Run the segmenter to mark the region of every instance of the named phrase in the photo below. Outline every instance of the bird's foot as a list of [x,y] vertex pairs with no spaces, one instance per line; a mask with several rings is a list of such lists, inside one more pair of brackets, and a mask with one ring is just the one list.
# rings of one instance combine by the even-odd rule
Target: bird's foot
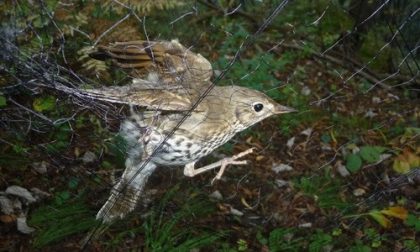
[[237,159],[241,158],[253,152],[255,148],[251,148],[247,150],[237,154],[233,156],[228,158],[224,158],[221,162],[220,169],[214,178],[212,179],[211,184],[213,184],[216,180],[220,180],[225,170],[228,165],[245,165],[247,164],[247,160],[240,160],[238,161]]
[[213,184],[215,180],[219,180],[222,176],[225,170],[228,165],[243,165],[247,164],[247,160],[236,160],[243,157],[253,152],[254,148],[251,148],[231,157],[227,158],[225,158],[219,161],[205,166],[200,168],[194,169],[194,162],[192,163],[187,164],[184,169],[184,175],[190,177],[192,177],[198,174],[220,167],[220,169],[215,177],[212,181],[211,183]]

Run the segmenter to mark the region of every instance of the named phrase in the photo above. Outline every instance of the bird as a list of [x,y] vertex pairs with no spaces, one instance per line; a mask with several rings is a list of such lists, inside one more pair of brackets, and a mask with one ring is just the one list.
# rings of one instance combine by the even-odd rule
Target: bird
[[127,146],[125,169],[120,179],[112,188],[108,199],[98,212],[96,218],[104,223],[110,223],[118,219],[123,219],[126,215],[134,210],[143,192],[148,179],[157,167],[184,166],[183,172],[184,176],[192,177],[210,170],[220,168],[212,182],[221,178],[228,165],[244,165],[247,161],[239,159],[253,152],[252,148],[214,163],[199,168],[195,167],[196,162],[230,140],[234,135],[271,116],[294,112],[295,109],[279,104],[262,92],[237,85],[219,86],[213,83],[214,74],[211,64],[205,57],[180,44],[178,40],[164,41],[140,41],[117,42],[96,46],[89,55],[95,60],[111,61],[113,65],[126,71],[130,77],[130,83],[123,86],[110,86],[83,90],[90,96],[96,99],[116,103],[129,105],[131,113],[121,124],[119,133],[125,141]]

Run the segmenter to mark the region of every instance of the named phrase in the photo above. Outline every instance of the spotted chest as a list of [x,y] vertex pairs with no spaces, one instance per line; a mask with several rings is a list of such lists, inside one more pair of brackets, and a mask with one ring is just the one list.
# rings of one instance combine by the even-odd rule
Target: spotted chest
[[[126,121],[123,125],[121,132],[123,137],[130,142],[132,147],[129,151],[129,155],[133,156],[136,155],[142,159],[148,158],[152,155],[151,160],[156,163],[162,165],[169,166],[184,165],[195,161],[211,153],[212,151],[225,143],[235,135],[236,131],[232,130],[217,133],[212,131],[206,139],[193,134],[194,133],[187,134],[176,131],[173,135],[168,138],[166,134],[160,132],[158,128],[148,126],[144,127],[140,127],[135,121]],[[159,147],[160,149],[154,150]]]
[[[227,133],[214,135],[209,139],[205,141],[193,135],[180,135],[175,133],[174,135],[168,138],[157,152],[151,159],[156,163],[167,166],[182,165],[195,161],[211,153],[215,149],[225,143],[233,137],[234,133]],[[159,136],[151,137],[151,142],[148,143],[146,147],[150,146],[154,146],[153,149],[160,145],[165,138],[165,136],[156,132],[154,133]]]

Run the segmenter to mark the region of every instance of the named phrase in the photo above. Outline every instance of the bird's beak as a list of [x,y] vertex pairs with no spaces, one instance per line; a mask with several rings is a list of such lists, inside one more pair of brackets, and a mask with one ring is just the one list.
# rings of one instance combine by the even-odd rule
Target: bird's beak
[[298,112],[299,111],[293,108],[281,105],[280,106],[279,104],[275,106],[275,108],[274,113],[277,114],[282,114],[294,112]]

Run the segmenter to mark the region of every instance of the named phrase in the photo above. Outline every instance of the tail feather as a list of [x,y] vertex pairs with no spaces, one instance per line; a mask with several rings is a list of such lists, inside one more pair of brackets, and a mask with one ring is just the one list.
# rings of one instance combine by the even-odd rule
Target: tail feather
[[108,199],[97,214],[96,218],[100,220],[104,223],[109,223],[114,221],[117,219],[122,219],[129,213],[134,210],[146,184],[148,179],[157,166],[153,162],[145,163],[141,162],[141,163],[134,167],[127,167],[120,182],[114,186]]

